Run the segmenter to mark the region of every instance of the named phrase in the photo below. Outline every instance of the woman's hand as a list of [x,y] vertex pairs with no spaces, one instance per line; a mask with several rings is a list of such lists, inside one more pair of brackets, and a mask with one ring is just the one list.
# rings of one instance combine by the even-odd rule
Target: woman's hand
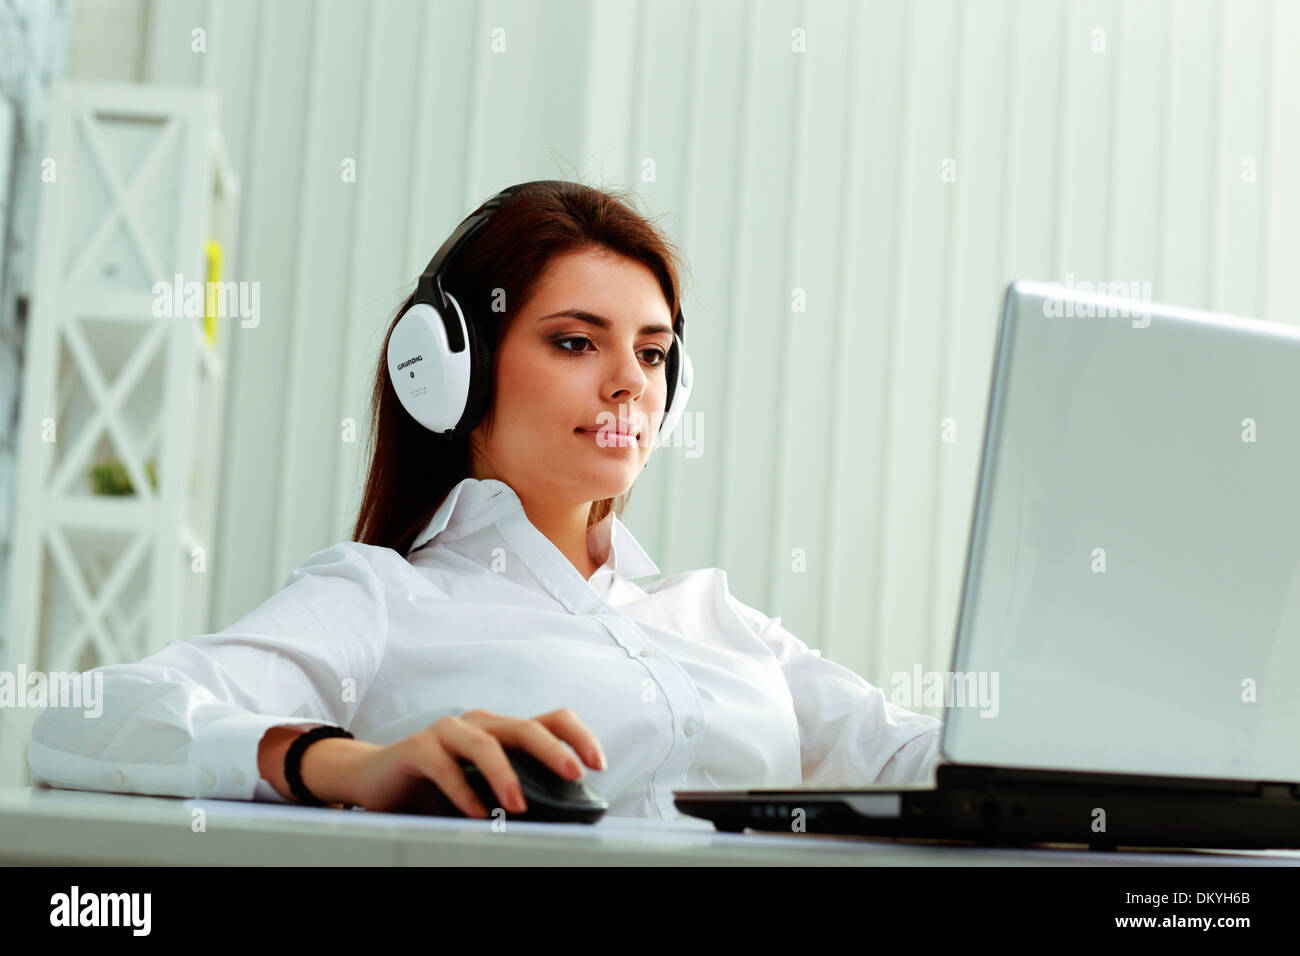
[[[428,807],[434,785],[468,817],[486,818],[490,815],[469,785],[458,763],[459,756],[468,759],[485,775],[502,807],[514,813],[526,810],[518,779],[503,749],[507,746],[526,751],[566,779],[578,779],[584,773],[566,742],[595,770],[607,769],[597,737],[566,707],[529,719],[512,718],[477,709],[458,717],[446,716],[416,734],[360,757],[352,769],[346,786],[347,802],[375,811],[415,811]],[[319,743],[305,751],[304,760],[318,747]]]

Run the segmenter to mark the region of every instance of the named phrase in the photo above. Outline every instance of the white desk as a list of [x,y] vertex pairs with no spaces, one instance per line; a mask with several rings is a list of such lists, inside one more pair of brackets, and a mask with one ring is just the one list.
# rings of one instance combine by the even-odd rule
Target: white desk
[[[1100,852],[1048,849],[1029,850],[898,843],[884,840],[802,834],[720,833],[704,820],[660,821],[608,816],[595,825],[507,822],[504,830],[493,830],[493,821],[340,810],[254,802],[201,799],[192,800],[26,787],[0,788],[0,863],[38,865],[668,865],[943,865],[1010,866],[1031,865],[1300,865],[1300,851]],[[194,832],[195,809],[203,809],[207,832]]]

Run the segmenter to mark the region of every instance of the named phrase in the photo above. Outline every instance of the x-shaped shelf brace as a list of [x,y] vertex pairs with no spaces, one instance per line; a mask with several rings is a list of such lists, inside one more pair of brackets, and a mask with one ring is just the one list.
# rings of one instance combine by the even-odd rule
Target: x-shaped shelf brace
[[[141,599],[129,614],[124,616],[124,608],[116,601],[107,606],[105,615],[111,628],[111,632],[117,639],[119,659],[135,660],[147,655],[149,651],[145,644],[145,631],[148,620],[149,602]],[[104,573],[93,561],[86,564],[86,576],[99,594],[105,593],[106,582],[112,575]],[[109,662],[101,658],[95,665]]]
[[[156,351],[166,339],[167,327],[165,321],[155,321],[133,350],[111,388],[105,382],[82,331],[74,320],[62,323],[64,337],[94,403],[94,408],[89,420],[78,434],[50,482],[51,492],[66,494],[74,474],[83,475],[90,464],[89,460],[95,441],[105,429],[111,434],[138,497],[145,501],[154,500],[155,494],[141,464],[141,457],[121,416],[120,405],[136,386]],[[150,435],[157,434],[160,412],[150,429]]]
[[170,279],[170,275],[165,276],[160,261],[137,221],[139,194],[142,186],[150,181],[159,162],[175,145],[182,123],[176,117],[167,117],[166,123],[132,177],[129,187],[124,189],[112,166],[107,160],[107,152],[89,113],[81,113],[78,118],[81,131],[93,159],[100,169],[112,199],[109,209],[66,277],[64,282],[74,286],[87,280],[83,274],[108,240],[115,225],[121,220],[129,231],[149,275],[157,280]]
[[89,631],[89,639],[99,655],[99,660],[112,662],[128,658],[125,647],[117,647],[104,625],[104,616],[115,607],[118,595],[147,552],[149,543],[148,531],[134,534],[121,558],[98,590],[98,595],[92,596],[62,532],[58,527],[50,526],[45,533],[48,548],[77,607],[78,623],[68,634],[52,635],[49,651],[51,670],[73,671],[86,644],[81,635]]

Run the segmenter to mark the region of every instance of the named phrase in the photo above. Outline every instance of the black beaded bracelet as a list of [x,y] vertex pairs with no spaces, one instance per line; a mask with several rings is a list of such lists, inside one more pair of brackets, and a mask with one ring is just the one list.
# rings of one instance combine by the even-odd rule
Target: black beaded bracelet
[[[292,793],[305,805],[316,806],[328,806],[325,802],[320,800],[309,791],[302,780],[300,772],[300,765],[303,753],[309,745],[321,739],[333,737],[342,737],[354,739],[354,735],[341,728],[333,726],[320,726],[302,734],[292,743],[285,756],[284,773]],[[342,809],[351,809],[354,804],[344,804]]]

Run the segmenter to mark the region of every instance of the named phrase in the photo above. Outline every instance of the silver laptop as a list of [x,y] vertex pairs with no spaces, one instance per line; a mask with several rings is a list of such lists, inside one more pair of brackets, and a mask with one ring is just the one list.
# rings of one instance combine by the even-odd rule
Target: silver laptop
[[790,830],[796,817],[807,831],[956,840],[993,844],[1078,843],[1094,846],[1300,847],[1300,328],[1020,280],[1008,288],[1003,305],[952,665],[955,682],[997,674],[996,716],[972,701],[946,701],[940,763],[934,786],[821,790],[675,791],[677,808],[727,829]]

